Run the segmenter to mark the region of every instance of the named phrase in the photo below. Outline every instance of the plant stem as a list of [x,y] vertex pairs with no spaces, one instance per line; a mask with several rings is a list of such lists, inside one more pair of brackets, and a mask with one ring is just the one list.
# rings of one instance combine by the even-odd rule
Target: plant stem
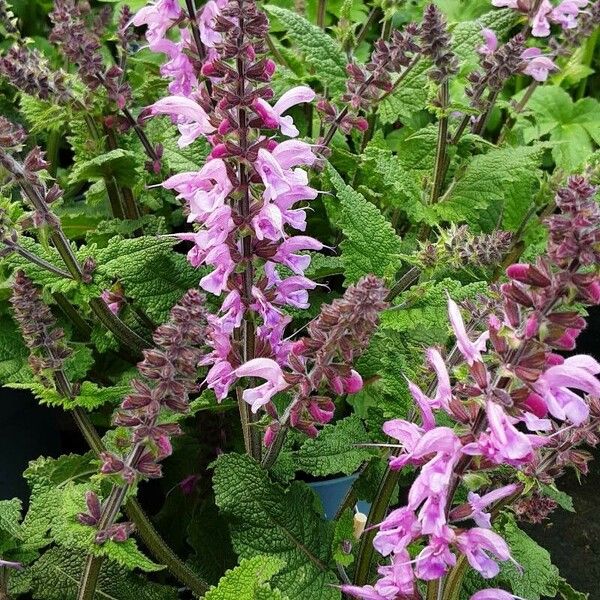
[[430,204],[434,204],[438,201],[441,191],[446,171],[446,163],[448,139],[448,120],[447,111],[449,103],[449,83],[446,79],[440,86],[439,94],[440,108],[442,112],[438,125],[438,133],[434,175],[430,198]]
[[390,290],[384,301],[389,303],[401,293],[410,287],[420,277],[421,273],[420,269],[417,267],[411,267],[394,285]]
[[539,82],[535,80],[531,82],[522,98],[513,110],[513,115],[507,120],[500,133],[497,143],[498,145],[502,144],[516,123],[518,116],[522,113],[533,94],[540,84]]
[[327,0],[318,0],[317,15],[317,26],[324,29],[326,10]]
[[63,270],[19,245],[9,240],[2,240],[6,247],[13,249],[12,250],[32,263],[58,276],[69,279],[73,279],[70,273]]
[[365,39],[372,25],[374,24],[381,14],[381,9],[378,7],[373,7],[370,12],[365,22],[359,32],[356,38],[355,46],[358,47]]
[[77,600],[94,600],[95,598],[98,580],[105,557],[90,555],[87,556],[86,562],[80,582],[77,596]]
[[[382,479],[374,501],[369,512],[366,529],[380,522],[384,519],[394,490],[400,478],[400,471],[393,471],[388,467]],[[367,531],[361,536],[355,571],[354,581],[355,585],[361,586],[366,584],[369,576],[372,561],[374,553],[373,540],[377,532],[373,529]]]
[[[247,114],[244,105],[239,105],[238,114],[240,157],[238,176],[241,195],[238,206],[240,214],[243,218],[249,218],[251,201],[249,176],[245,160],[248,149],[248,141],[247,137],[248,129]],[[253,425],[258,417],[252,413],[248,404],[243,400],[241,389],[238,385],[237,392],[238,403],[246,447],[246,451],[256,460],[260,460],[262,448],[258,430]],[[242,296],[245,306],[249,307],[252,302],[252,289],[254,278],[254,268],[252,260],[252,242],[251,235],[246,235],[242,240],[242,254],[245,264],[243,276],[243,285]],[[247,308],[244,314],[241,333],[243,355],[244,363],[254,358],[255,348],[255,330],[252,316]],[[245,96],[246,80],[246,58],[238,55],[236,64],[238,77],[238,94],[241,99]],[[243,0],[238,0],[240,17],[239,26],[238,47],[242,48],[245,41],[245,24]]]

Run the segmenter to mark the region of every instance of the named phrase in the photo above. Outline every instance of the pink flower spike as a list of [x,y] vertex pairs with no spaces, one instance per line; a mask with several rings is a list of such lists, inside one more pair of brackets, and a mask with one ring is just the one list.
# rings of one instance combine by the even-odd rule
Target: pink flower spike
[[290,116],[282,117],[281,115],[294,105],[307,102],[311,102],[315,96],[315,92],[306,86],[299,86],[289,90],[277,101],[273,107],[260,97],[253,102],[252,107],[255,111],[262,119],[266,127],[273,128],[279,127],[282,133],[288,137],[294,137],[298,136],[299,132]]
[[288,385],[284,378],[282,369],[274,360],[266,358],[255,358],[245,363],[235,370],[235,374],[238,378],[245,377],[258,377],[267,381],[258,387],[246,389],[242,395],[243,400],[250,404],[252,412],[256,413],[260,407],[268,403],[275,394],[287,388]]
[[177,0],[158,0],[157,2],[151,3],[141,9],[135,14],[130,23],[137,27],[147,24],[146,38],[148,41],[151,49],[164,38],[167,31],[181,16],[182,10]]
[[208,116],[204,110],[198,103],[191,99],[183,96],[169,96],[159,100],[149,107],[150,115],[169,115],[174,118],[177,123],[181,134],[178,144],[181,148],[190,144],[201,135],[206,135],[214,132],[214,127],[210,124]]
[[485,332],[473,343],[467,334],[460,310],[457,304],[448,296],[448,306],[449,318],[456,337],[457,347],[469,365],[470,367],[476,362],[482,362],[481,352],[485,351],[487,339],[489,338],[489,332]]

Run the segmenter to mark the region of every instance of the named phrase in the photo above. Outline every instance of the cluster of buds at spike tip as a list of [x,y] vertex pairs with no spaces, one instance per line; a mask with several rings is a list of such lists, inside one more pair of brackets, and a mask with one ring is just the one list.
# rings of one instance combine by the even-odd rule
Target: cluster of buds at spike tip
[[4,117],[0,115],[0,148],[9,149],[15,148],[21,146],[27,138],[27,135],[24,129],[19,125],[13,123]]
[[122,454],[103,453],[102,473],[120,476],[126,484],[132,484],[139,476],[152,478],[161,476],[160,461],[172,453],[170,437],[181,433],[177,423],[160,423],[160,417],[168,413],[187,413],[189,406],[189,395],[198,389],[197,380],[198,368],[206,333],[205,297],[197,290],[190,290],[172,310],[169,321],[158,327],[153,336],[155,347],[144,351],[144,358],[137,366],[140,377],[131,381],[132,391],[123,401],[114,419],[115,424],[127,428],[130,434],[127,441],[122,443]]
[[417,42],[419,31],[418,25],[408,24],[402,32],[394,30],[389,41],[379,39],[376,43],[370,60],[364,68],[356,63],[349,63],[346,68],[348,76],[346,84],[346,91],[340,99],[348,109],[342,117],[332,102],[322,98],[316,105],[322,116],[323,122],[331,125],[337,122],[339,129],[345,133],[349,133],[353,129],[365,130],[367,126],[366,119],[356,116],[357,111],[367,110],[376,104],[383,94],[388,93],[393,89],[393,76],[409,66],[413,57],[420,52]]
[[423,269],[451,268],[456,269],[471,267],[483,268],[488,267],[494,267],[501,263],[511,248],[513,237],[512,232],[496,231],[489,234],[473,235],[466,225],[458,226],[453,225],[449,228],[442,231],[437,241],[421,243],[418,252],[411,258],[417,266]]
[[432,60],[433,64],[433,68],[429,71],[429,75],[432,80],[439,84],[447,82],[450,77],[458,72],[458,60],[451,48],[451,38],[445,18],[439,9],[435,4],[431,4],[426,7],[420,31],[420,42],[422,54]]
[[265,435],[265,445],[269,446],[282,425],[289,425],[314,438],[317,434],[316,425],[328,423],[333,417],[335,405],[327,393],[336,395],[351,394],[361,391],[363,384],[361,376],[352,367],[368,346],[379,321],[379,315],[388,305],[385,299],[388,291],[382,281],[374,276],[367,276],[346,290],[343,297],[321,307],[320,315],[308,325],[308,336],[295,342],[289,360],[291,372],[286,379],[295,385],[295,398],[283,418],[278,418],[274,404],[268,405],[268,412],[275,419],[269,426]]
[[19,41],[4,54],[6,55],[0,57],[0,75],[7,79],[9,83],[24,93],[46,100],[51,99],[59,103],[63,103],[70,99],[71,95],[67,88],[65,80],[65,73],[61,70],[51,69],[47,61],[36,48],[27,46],[23,41]]
[[[193,245],[187,256],[194,267],[205,265],[211,270],[199,281],[201,288],[224,299],[220,311],[209,319],[207,338],[212,351],[201,362],[210,367],[205,381],[221,402],[240,377],[252,376],[268,380],[258,391],[246,390],[243,396],[255,412],[270,402],[271,397],[288,385],[281,369],[287,367],[291,344],[283,334],[291,319],[284,307],[308,308],[308,292],[318,285],[303,274],[311,262],[307,250],[319,251],[324,246],[317,240],[304,235],[291,235],[291,231],[306,230],[306,207],[302,203],[314,199],[319,193],[309,185],[308,173],[301,167],[315,165],[317,158],[309,144],[293,139],[277,140],[278,133],[290,139],[300,135],[291,116],[285,114],[292,106],[313,101],[315,93],[303,85],[287,91],[274,103],[270,82],[276,66],[267,56],[268,19],[253,0],[208,1],[197,16],[197,33],[206,58],[187,53],[190,32],[178,26],[186,19],[177,3],[161,0],[140,10],[133,19],[133,25],[148,25],[147,38],[151,49],[166,53],[170,59],[162,68],[171,81],[170,91],[175,94],[159,100],[147,109],[142,118],[168,114],[180,130],[179,146],[186,146],[202,135],[213,148],[204,166],[199,171],[175,174],[162,184],[166,189],[174,189],[185,202],[188,222],[195,224],[195,232],[178,235]],[[200,82],[196,68],[199,60],[204,81]]]
[[[457,563],[457,554],[464,555],[470,565],[486,579],[497,576],[500,562],[512,559],[507,543],[491,527],[491,512],[525,492],[519,471],[532,480],[532,490],[539,491],[570,465],[584,472],[587,458],[580,444],[597,444],[600,409],[600,363],[588,355],[575,355],[565,359],[555,352],[559,349],[574,349],[575,339],[586,323],[572,304],[600,304],[599,247],[600,209],[593,199],[595,191],[582,177],[573,177],[555,198],[559,212],[547,221],[550,232],[547,255],[533,264],[515,264],[507,269],[508,281],[501,285],[502,305],[494,303],[485,331],[476,334],[467,331],[458,305],[448,299],[449,319],[456,338],[456,349],[462,360],[455,373],[460,374],[453,383],[449,364],[436,347],[427,350],[427,361],[437,377],[427,394],[411,381],[407,384],[421,415],[421,425],[399,418],[384,423],[383,431],[398,442],[397,451],[390,458],[391,471],[410,466],[417,467],[417,475],[408,494],[408,504],[391,512],[378,526],[373,544],[378,553],[391,558],[391,564],[380,567],[381,578],[372,586],[341,586],[346,593],[359,598],[412,597],[417,593],[417,581],[439,580],[443,594],[444,577]],[[454,506],[455,494],[462,480],[483,471],[504,481],[512,472],[515,481],[496,489],[490,485],[481,493],[470,492],[467,504]],[[533,494],[519,503],[519,511],[538,521],[553,507]],[[437,426],[434,411],[442,411],[455,422],[455,427]],[[424,547],[413,557],[410,553],[415,546]]]
[[51,386],[53,374],[57,371],[62,371],[66,359],[70,356],[71,352],[64,342],[64,331],[56,325],[56,321],[49,307],[44,304],[40,292],[22,271],[17,271],[14,278],[11,301],[15,319],[19,325],[25,343],[30,351],[29,364],[35,375],[46,385]]
[[68,60],[77,65],[79,77],[92,92],[102,86],[106,89],[109,99],[115,103],[119,109],[123,109],[131,97],[131,90],[129,86],[123,79],[124,74],[121,68],[116,65],[105,67],[101,51],[102,45],[100,37],[106,28],[110,7],[105,8],[96,19],[92,19],[89,4],[72,0],[55,0],[50,16],[53,27],[49,40],[57,44]]

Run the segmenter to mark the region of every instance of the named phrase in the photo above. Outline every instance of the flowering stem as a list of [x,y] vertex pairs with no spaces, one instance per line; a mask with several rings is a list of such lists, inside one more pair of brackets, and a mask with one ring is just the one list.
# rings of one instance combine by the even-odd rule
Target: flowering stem
[[448,138],[448,117],[446,113],[448,108],[449,100],[449,82],[446,80],[441,83],[439,96],[440,108],[442,115],[439,120],[438,127],[438,134],[434,175],[430,198],[430,204],[435,204],[439,198],[446,170],[446,162]]
[[32,263],[58,276],[69,279],[73,279],[72,275],[31,252],[19,245],[8,240],[3,240],[4,245]]
[[358,47],[365,39],[371,27],[375,22],[379,16],[381,12],[380,7],[373,7],[370,12],[367,19],[358,34],[356,38],[355,46]]
[[96,589],[98,580],[104,560],[104,557],[91,555],[88,555],[81,579],[77,597],[77,600],[94,600],[96,593]]
[[522,98],[513,110],[513,114],[507,121],[501,131],[496,145],[501,145],[516,123],[518,115],[522,113],[536,89],[540,86],[540,82],[534,80],[531,82]]
[[186,0],[186,5],[190,21],[190,25],[192,30],[192,33],[198,52],[201,61],[204,61],[206,57],[206,53],[204,45],[202,42],[198,25],[196,14],[195,0]]

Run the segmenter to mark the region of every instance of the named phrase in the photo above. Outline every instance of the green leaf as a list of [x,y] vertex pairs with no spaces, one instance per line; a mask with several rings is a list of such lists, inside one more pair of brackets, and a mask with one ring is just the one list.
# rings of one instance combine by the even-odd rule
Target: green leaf
[[131,187],[140,176],[137,170],[138,164],[138,159],[134,152],[122,149],[116,149],[82,162],[76,162],[71,172],[69,180],[72,183],[83,181],[95,181],[101,179],[114,177],[117,182]]
[[264,9],[270,14],[275,17],[285,26],[286,34],[299,49],[304,56],[306,62],[313,70],[325,87],[329,88],[330,92],[337,94],[344,90],[347,76],[346,69],[347,59],[342,49],[332,37],[300,15],[290,10],[276,6],[268,5]]
[[512,148],[494,149],[486,154],[475,156],[468,164],[464,172],[446,196],[434,207],[439,217],[446,221],[457,222],[463,221],[475,228],[485,231],[490,231],[498,227],[509,230],[517,230],[533,203],[534,193],[539,180],[539,170],[545,146],[537,145]]
[[200,275],[188,262],[185,256],[174,252],[172,247],[176,240],[146,236],[134,239],[113,239],[106,248],[91,253],[97,257],[98,265],[95,275],[97,279],[104,278],[103,287],[109,287],[113,280],[119,280],[123,286],[126,296],[137,302],[150,318],[159,323],[164,322],[168,317],[169,311],[188,289],[197,287]]
[[559,585],[559,593],[562,600],[588,600],[590,594],[577,591],[565,580],[561,578]]
[[[29,579],[28,584],[34,600],[76,600],[79,581],[86,556],[77,550],[55,547],[49,550],[28,569],[11,577],[11,586],[18,586],[24,573]],[[129,572],[123,567],[109,561],[104,563],[100,575],[95,597],[102,600],[176,600],[179,596],[175,588],[155,583]]]
[[54,104],[48,101],[42,100],[26,94],[22,93],[20,97],[20,109],[28,125],[28,130],[30,134],[35,134],[41,132],[45,132],[58,131],[69,122],[70,112],[64,105]]
[[340,592],[329,585],[337,583],[337,578],[330,568],[332,535],[331,528],[316,512],[314,493],[303,483],[295,482],[286,490],[270,481],[267,473],[251,458],[236,454],[224,454],[217,460],[213,479],[217,505],[229,519],[234,548],[242,558],[267,555],[281,558],[285,564],[281,572],[273,577],[272,584],[293,600],[339,600]]
[[17,498],[12,498],[14,499],[0,501],[0,531],[16,538],[20,537],[21,534],[20,527],[22,504],[21,500]]
[[71,399],[65,397],[53,388],[48,388],[38,382],[8,384],[7,387],[19,389],[28,389],[33,393],[40,403],[50,406],[59,406],[66,410],[71,410],[77,407],[92,411],[107,403],[117,404],[131,389],[127,386],[98,387],[95,383],[84,381],[75,397]]
[[513,563],[508,562],[502,563],[501,570],[498,578],[510,585],[514,594],[532,600],[539,600],[544,596],[552,598],[556,596],[560,579],[557,568],[552,564],[549,552],[540,546],[516,525],[513,517],[506,517],[498,527],[499,532],[504,538],[510,547],[512,556],[523,569],[522,574]]
[[[284,561],[272,556],[257,556],[241,561],[239,566],[227,572],[221,579],[217,587],[209,590],[205,596],[205,600],[255,600],[260,589],[265,593],[274,591],[266,584],[284,567]],[[260,597],[276,599],[276,595],[271,596],[267,594]]]
[[542,493],[556,502],[560,507],[569,512],[575,512],[573,501],[572,497],[560,490],[555,487],[550,485],[542,484]]
[[29,351],[25,346],[23,340],[15,322],[7,314],[0,316],[0,382],[4,384],[11,382],[27,380],[32,377],[28,364]]
[[353,415],[341,420],[334,424],[326,425],[316,438],[306,440],[294,457],[294,463],[297,469],[318,477],[336,474],[350,475],[356,471],[362,463],[372,458],[372,452],[365,448],[356,447],[357,444],[370,442],[369,437],[360,419]]
[[340,225],[346,239],[340,244],[342,252],[342,259],[347,284],[355,282],[363,276],[370,273],[383,277],[391,275],[398,267],[401,240],[394,231],[391,225],[384,217],[376,206],[369,202],[359,193],[346,184],[332,166],[328,164],[326,169],[329,178],[337,194],[341,206]]
[[336,563],[346,567],[354,562],[354,557],[352,553],[347,551],[348,543],[351,547],[355,542],[354,533],[354,517],[352,509],[348,508],[342,514],[335,524],[332,548],[333,557]]
[[477,282],[466,286],[456,280],[445,279],[440,282],[429,281],[414,287],[400,295],[397,301],[397,305],[385,311],[381,316],[381,329],[389,329],[404,334],[412,340],[424,345],[435,344],[444,344],[449,335],[449,329],[447,307],[447,295],[458,301],[473,298],[487,290],[487,284],[483,282]]

